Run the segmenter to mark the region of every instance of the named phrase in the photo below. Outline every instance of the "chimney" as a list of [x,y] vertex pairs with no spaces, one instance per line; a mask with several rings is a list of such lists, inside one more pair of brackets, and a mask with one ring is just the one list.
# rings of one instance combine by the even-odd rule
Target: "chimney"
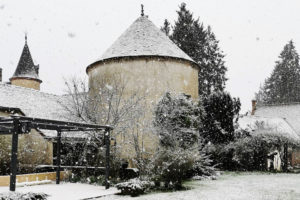
[[257,101],[256,100],[252,100],[252,108],[251,115],[254,115],[255,113]]
[[2,82],[2,68],[0,68],[0,82]]

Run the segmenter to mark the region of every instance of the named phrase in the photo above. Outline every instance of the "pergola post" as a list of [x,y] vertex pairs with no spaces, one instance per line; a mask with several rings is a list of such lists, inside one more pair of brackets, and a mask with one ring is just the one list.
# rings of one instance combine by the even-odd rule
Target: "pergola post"
[[57,152],[56,159],[57,157],[56,162],[57,167],[56,170],[56,184],[59,184],[60,182],[60,175],[61,159],[61,130],[57,130]]
[[284,145],[284,169],[283,169],[286,173],[288,170],[288,145],[286,142]]
[[110,185],[109,183],[109,179],[110,163],[110,129],[105,129],[104,140],[105,138],[106,152],[106,163],[105,180],[105,188],[108,189],[109,189]]
[[18,146],[18,135],[20,124],[19,120],[18,119],[14,119],[13,122],[12,143],[11,158],[10,181],[10,191],[15,191],[16,187],[16,180],[17,168],[17,164]]

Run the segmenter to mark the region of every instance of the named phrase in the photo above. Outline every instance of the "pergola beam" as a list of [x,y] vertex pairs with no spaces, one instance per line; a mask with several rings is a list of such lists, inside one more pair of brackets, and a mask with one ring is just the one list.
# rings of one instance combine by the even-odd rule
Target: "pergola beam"
[[57,159],[56,180],[56,184],[60,184],[60,170],[61,160],[60,156],[61,152],[61,132],[84,131],[97,131],[101,130],[104,131],[104,138],[106,146],[106,168],[105,177],[106,189],[110,188],[109,187],[109,175],[110,167],[109,163],[110,149],[110,132],[113,128],[110,126],[105,126],[93,124],[71,122],[45,119],[20,116],[11,116],[9,117],[0,117],[0,135],[7,134],[12,134],[12,141],[11,164],[10,187],[10,191],[15,191],[16,185],[17,163],[18,138],[18,134],[24,134],[29,133],[31,129],[38,129],[55,130],[57,131],[57,135],[56,139],[57,143]]

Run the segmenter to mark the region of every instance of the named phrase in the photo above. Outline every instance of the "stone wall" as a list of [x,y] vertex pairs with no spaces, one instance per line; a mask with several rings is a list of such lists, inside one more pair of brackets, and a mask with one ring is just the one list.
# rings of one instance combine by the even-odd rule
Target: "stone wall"
[[[49,165],[53,164],[53,145],[51,141],[44,139],[44,137],[36,130],[34,129],[33,128],[29,134],[20,134],[19,136],[18,147],[18,161],[19,159],[21,165],[32,165],[33,167],[36,165],[45,164],[49,164]],[[0,141],[7,145],[5,145],[0,146],[0,148],[4,148],[9,155],[11,151],[10,147],[12,135],[0,135]],[[5,112],[0,112],[0,116],[5,117],[9,116],[9,114]]]
[[[116,77],[120,77],[122,83],[126,83],[125,95],[128,99],[133,92],[138,91],[140,95],[145,95],[147,105],[145,106],[146,112],[146,117],[147,121],[151,122],[153,118],[153,109],[164,93],[168,91],[178,93],[183,93],[191,95],[195,100],[198,96],[198,68],[194,66],[188,61],[178,60],[170,58],[133,58],[121,59],[105,62],[95,64],[89,67],[88,70],[90,94],[93,95],[99,91],[100,83],[106,82],[110,86]],[[156,149],[158,140],[157,138],[153,139],[153,135],[150,136],[149,133],[143,133],[143,141],[139,141],[146,151],[153,151]],[[126,137],[117,136],[116,139],[118,144],[122,144],[125,149]],[[130,159],[135,153],[134,148],[123,154],[123,157]],[[130,148],[127,144],[126,148]]]
[[31,88],[36,90],[40,90],[40,82],[36,80],[31,79],[17,78],[12,78],[11,80],[11,84],[14,85],[23,87],[27,88]]

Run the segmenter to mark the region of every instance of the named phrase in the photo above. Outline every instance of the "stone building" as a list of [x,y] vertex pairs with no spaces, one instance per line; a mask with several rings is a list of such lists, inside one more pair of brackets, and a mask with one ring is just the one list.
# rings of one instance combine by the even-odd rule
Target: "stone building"
[[39,65],[34,65],[27,43],[27,36],[25,36],[25,43],[19,62],[15,71],[13,75],[10,79],[11,84],[13,85],[40,90],[40,85],[42,82],[39,78]]
[[[270,104],[262,105],[256,103],[256,100],[252,100],[252,108],[250,114],[243,116],[239,119],[239,123],[242,128],[248,130],[254,134],[259,128],[263,128],[271,133],[275,135],[281,135],[295,141],[300,141],[300,103],[276,104]],[[294,167],[300,167],[300,148],[295,148],[289,147],[288,152],[288,158],[289,166]],[[281,157],[282,159],[284,153],[280,152]]]
[[[125,80],[126,84],[125,93],[125,98],[129,98],[135,91],[141,96],[146,95],[147,106],[145,106],[147,120],[152,121],[154,107],[165,92],[169,91],[179,93],[185,93],[195,99],[198,97],[198,75],[199,69],[197,64],[175,44],[158,28],[145,16],[142,14],[104,53],[101,58],[88,66],[86,70],[89,78],[89,83],[90,95],[93,96],[98,93],[100,88],[106,85],[111,85],[115,81],[116,77],[123,80],[116,80],[121,83]],[[158,140],[145,136],[143,139],[144,149],[152,152],[157,145]],[[124,156],[130,159],[134,149]],[[117,136],[117,143],[124,143],[121,138]]]
[[[132,93],[137,91],[141,95],[146,95],[146,105],[145,107],[147,120],[152,120],[154,106],[165,92],[169,91],[179,93],[185,93],[195,99],[198,97],[198,65],[149,20],[146,16],[142,15],[122,34],[102,56],[100,59],[89,65],[86,69],[89,79],[89,95],[96,93],[101,86],[100,82],[109,85],[117,77],[126,81],[125,95],[124,98],[128,98]],[[67,95],[57,95],[45,93],[40,90],[40,85],[42,81],[39,76],[39,65],[34,64],[27,42],[27,38],[25,38],[25,44],[19,62],[13,75],[8,83],[0,82],[0,116],[5,116],[13,114],[17,114],[32,117],[69,121],[71,120],[70,115],[65,109],[63,105],[68,104],[68,99]],[[57,132],[33,130],[34,138],[41,144],[45,144],[45,149],[48,159],[46,163],[50,164],[53,163],[53,142]],[[145,151],[152,150],[156,146],[158,141],[151,138],[145,138]],[[123,157],[130,160],[133,152],[122,155]],[[121,144],[127,142],[116,136],[117,143]],[[82,136],[79,132],[77,136],[72,136],[73,140]],[[17,112],[9,112],[14,109]]]

